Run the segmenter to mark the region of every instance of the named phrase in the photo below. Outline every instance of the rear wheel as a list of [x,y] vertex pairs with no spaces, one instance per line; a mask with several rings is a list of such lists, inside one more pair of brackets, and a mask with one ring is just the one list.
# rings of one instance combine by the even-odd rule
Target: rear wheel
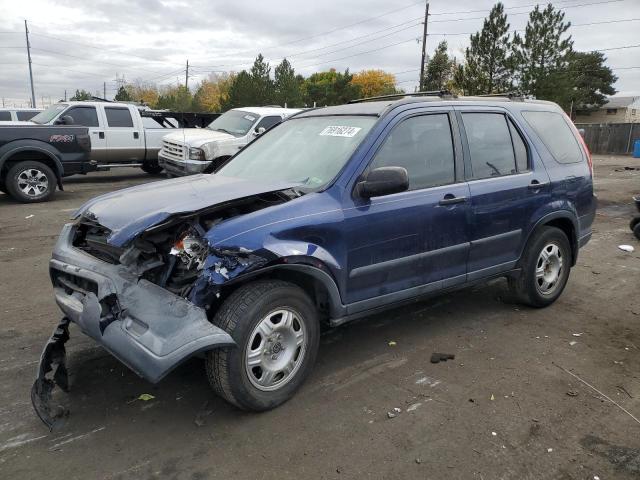
[[151,174],[158,174],[164,169],[156,162],[158,161],[146,161],[142,163],[141,169],[145,172]]
[[633,232],[635,228],[639,223],[640,225],[640,215],[636,216],[630,221],[629,227]]
[[242,286],[227,299],[216,315],[214,323],[232,336],[238,347],[213,350],[207,356],[206,368],[210,384],[217,393],[231,403],[242,409],[260,411],[271,409],[290,399],[312,370],[319,344],[319,325],[314,305],[304,291],[292,284],[277,280],[261,280]]
[[633,232],[635,236],[639,241],[640,239],[640,222],[637,224],[636,224],[633,230]]
[[32,203],[45,201],[50,199],[54,195],[56,187],[57,179],[51,168],[41,162],[35,161],[26,161],[14,164],[8,171],[5,181],[7,193],[17,200],[24,203]]
[[522,271],[518,277],[509,279],[509,286],[516,299],[522,303],[535,307],[544,307],[550,305],[560,296],[566,285],[569,275],[572,261],[569,241],[565,233],[558,228],[546,226],[541,228],[529,242],[521,262]]

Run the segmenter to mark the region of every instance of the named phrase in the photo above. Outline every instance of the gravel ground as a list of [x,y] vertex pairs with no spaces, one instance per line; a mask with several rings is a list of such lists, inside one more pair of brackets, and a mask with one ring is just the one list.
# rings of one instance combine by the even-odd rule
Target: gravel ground
[[[22,206],[0,193],[0,479],[137,479],[278,478],[583,479],[640,478],[640,426],[623,408],[640,419],[640,245],[627,227],[633,212],[631,194],[640,194],[640,160],[627,157],[599,157],[595,158],[597,192],[600,200],[592,241],[582,250],[563,296],[550,308],[535,310],[508,303],[502,280],[377,315],[331,331],[323,336],[317,367],[295,398],[276,410],[261,414],[242,413],[215,397],[208,386],[201,359],[191,360],[155,386],[146,383],[74,329],[68,346],[72,388],[67,400],[72,413],[61,431],[49,432],[33,414],[28,393],[41,350],[60,316],[52,296],[46,265],[58,232],[72,210],[98,194],[162,178],[124,169],[67,180],[53,202]],[[432,352],[455,353],[455,360],[435,365],[428,362]],[[637,247],[632,254],[617,249],[620,243]],[[145,392],[156,397],[148,401],[132,400]],[[387,414],[395,408],[402,409],[393,419]]]

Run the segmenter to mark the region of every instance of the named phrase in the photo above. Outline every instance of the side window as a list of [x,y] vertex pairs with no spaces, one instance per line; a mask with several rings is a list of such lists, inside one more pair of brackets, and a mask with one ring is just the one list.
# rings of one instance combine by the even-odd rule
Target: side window
[[72,117],[75,125],[80,125],[88,127],[95,127],[99,126],[97,115],[95,107],[86,107],[73,107],[64,112],[63,115],[64,116],[68,115]]
[[557,162],[562,163],[574,163],[580,161],[582,158],[581,150],[572,131],[562,115],[558,112],[538,111],[525,111],[521,113],[545,145],[549,150]]
[[516,164],[518,172],[523,172],[529,169],[528,162],[528,158],[527,149],[524,141],[522,137],[516,128],[511,120],[508,120],[509,127],[511,134],[512,141],[516,159]]
[[105,107],[105,112],[107,120],[107,125],[110,127],[133,127],[133,122],[129,109],[123,108]]
[[265,128],[265,130],[268,130],[282,121],[282,118],[279,116],[268,116],[259,121],[255,128],[256,130],[260,128]]
[[10,121],[12,120],[11,115],[12,114],[8,111],[0,111],[0,121]]
[[29,120],[39,113],[40,112],[34,111],[18,111],[17,113],[16,111],[17,119],[20,121],[25,121]]
[[409,189],[414,190],[453,183],[455,179],[455,169],[453,139],[448,114],[431,114],[409,118],[394,127],[377,153],[371,164],[370,168],[375,168],[387,166],[396,166],[403,167],[407,170],[409,179]]
[[470,152],[473,179],[480,179],[508,175],[516,173],[516,167],[515,156],[507,121],[504,115],[499,113],[463,113],[462,115]]

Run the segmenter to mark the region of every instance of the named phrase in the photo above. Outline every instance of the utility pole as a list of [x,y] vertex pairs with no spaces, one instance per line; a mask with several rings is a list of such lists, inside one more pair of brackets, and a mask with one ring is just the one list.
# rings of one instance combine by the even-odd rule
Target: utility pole
[[107,100],[106,99],[106,82],[103,82],[103,99]]
[[189,68],[189,63],[187,58],[186,65],[185,82],[185,86],[188,91]]
[[429,1],[427,1],[425,11],[424,24],[422,42],[422,52],[420,74],[420,82],[419,89],[421,92],[424,88],[425,73],[426,65],[425,66],[426,58],[426,50],[427,30],[428,26],[429,6]]
[[30,80],[31,92],[32,108],[36,108],[34,88],[33,79],[32,68],[32,64],[30,52],[29,32],[26,18],[24,22],[25,26],[26,44],[27,48],[28,60]]
[[64,100],[66,103],[67,99],[67,91],[65,88],[64,93]]

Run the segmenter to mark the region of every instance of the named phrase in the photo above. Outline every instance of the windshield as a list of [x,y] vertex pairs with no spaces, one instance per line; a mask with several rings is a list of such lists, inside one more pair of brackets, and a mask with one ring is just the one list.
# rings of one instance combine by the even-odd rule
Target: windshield
[[275,129],[265,134],[236,155],[230,162],[219,170],[217,174],[236,178],[292,182],[299,183],[311,190],[320,190],[335,178],[350,157],[352,153],[365,137],[378,118],[368,116],[322,116],[324,117],[295,118],[285,122]]
[[39,124],[47,124],[52,120],[61,112],[69,106],[66,104],[56,104],[41,112],[37,115],[30,119],[31,121]]
[[248,112],[237,110],[230,110],[219,117],[206,127],[209,129],[219,131],[237,136],[245,136],[259,116]]

